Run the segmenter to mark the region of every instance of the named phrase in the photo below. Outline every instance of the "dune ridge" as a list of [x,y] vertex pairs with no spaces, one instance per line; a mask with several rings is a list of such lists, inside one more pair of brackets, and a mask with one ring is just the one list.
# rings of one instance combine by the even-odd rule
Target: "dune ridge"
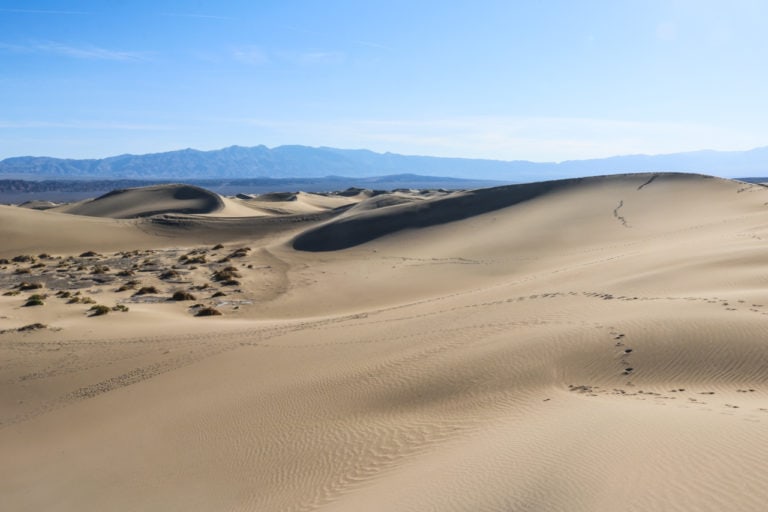
[[[318,210],[233,217],[173,212],[126,221],[0,206],[0,235],[10,242],[0,250],[0,290],[15,291],[21,282],[41,284],[42,288],[0,297],[0,454],[0,492],[7,510],[140,510],[389,511],[393,510],[762,511],[767,500],[768,352],[764,334],[768,321],[765,262],[768,255],[768,187],[696,175],[657,173],[598,177],[454,193],[407,191],[334,197],[274,196],[273,205],[314,202]],[[87,305],[66,303],[62,290],[131,309],[91,318]],[[122,229],[141,250],[116,249],[110,229]],[[82,234],[79,242],[100,254],[79,253],[71,241],[54,235],[68,230]],[[31,293],[47,293],[43,307],[22,306]],[[193,316],[205,305],[223,314],[204,318]],[[176,292],[191,293],[195,300],[173,301]],[[35,254],[35,260],[12,260],[19,253]],[[242,198],[238,206],[247,209],[254,198]]]

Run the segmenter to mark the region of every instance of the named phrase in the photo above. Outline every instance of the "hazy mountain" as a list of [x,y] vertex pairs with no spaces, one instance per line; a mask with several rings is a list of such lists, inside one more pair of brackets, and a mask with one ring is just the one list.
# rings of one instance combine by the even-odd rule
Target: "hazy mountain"
[[407,173],[428,176],[456,177],[510,181],[532,181],[586,175],[649,171],[687,171],[730,177],[768,174],[768,146],[747,151],[705,151],[660,155],[635,155],[587,160],[578,160],[553,163],[411,156],[388,153],[381,154],[366,150],[348,150],[323,147],[283,146],[270,149],[265,146],[247,147],[233,146],[213,151],[184,150],[144,155],[123,155],[100,159],[75,160],[46,157],[15,157],[0,161],[0,176],[8,178],[45,179],[163,179],[306,178],[330,176],[365,177]]

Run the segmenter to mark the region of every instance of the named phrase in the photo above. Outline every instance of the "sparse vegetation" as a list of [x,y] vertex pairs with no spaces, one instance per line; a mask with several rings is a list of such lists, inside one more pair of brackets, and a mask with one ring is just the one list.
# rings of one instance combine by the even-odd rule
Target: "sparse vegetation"
[[47,295],[42,294],[34,294],[28,298],[24,306],[25,307],[40,306],[44,305],[44,299],[47,298]]
[[217,244],[211,249],[215,250],[219,250],[224,248],[224,247],[221,243]]
[[33,263],[35,262],[35,258],[33,256],[29,255],[18,255],[12,258],[13,263],[14,262],[21,263]]
[[130,309],[126,306],[122,304],[118,304],[112,308],[112,311],[123,312],[128,312],[129,310]]
[[213,316],[221,316],[222,314],[221,312],[214,308],[210,307],[203,307],[196,312],[194,316],[198,317]]
[[110,308],[104,305],[93,305],[89,310],[90,315],[88,316],[98,316],[105,315],[110,312]]
[[46,324],[38,323],[32,323],[34,324],[29,324],[21,327],[16,330],[19,332],[28,332],[36,330],[46,329],[48,327]]
[[211,298],[215,298],[222,297],[226,296],[227,294],[221,291],[216,291],[211,297]]
[[233,266],[229,266],[222,269],[214,272],[212,276],[212,280],[220,282],[224,282],[234,280],[234,278],[242,277]]
[[44,286],[40,283],[22,282],[17,286],[20,291],[28,291],[41,288]]
[[141,287],[135,294],[134,292],[134,296],[146,295],[151,294],[158,294],[159,292],[156,287],[152,286]]
[[100,255],[94,251],[87,251],[80,254],[79,257],[84,258],[98,257]]
[[177,291],[172,295],[172,300],[177,301],[181,301],[196,300],[195,296],[188,292],[182,291]]
[[159,278],[165,280],[173,279],[177,279],[181,276],[180,275],[177,271],[173,270],[168,270],[160,274]]

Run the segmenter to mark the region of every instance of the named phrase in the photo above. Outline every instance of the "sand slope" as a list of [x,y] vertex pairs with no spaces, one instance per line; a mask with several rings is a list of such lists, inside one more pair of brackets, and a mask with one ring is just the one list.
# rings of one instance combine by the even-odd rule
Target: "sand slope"
[[[383,202],[332,213],[303,222],[294,214],[249,219],[265,223],[249,236],[244,219],[198,216],[161,217],[128,225],[144,240],[165,248],[131,257],[103,256],[114,282],[87,284],[82,290],[106,304],[126,303],[132,310],[89,319],[84,308],[51,298],[40,309],[20,307],[25,294],[0,297],[0,357],[3,379],[0,388],[0,495],[6,510],[355,510],[761,511],[766,507],[768,468],[768,348],[764,334],[768,325],[768,245],[768,188],[695,175],[644,174],[583,179]],[[141,284],[154,284],[162,301],[142,301],[114,288],[126,279],[115,274],[135,260]],[[17,209],[0,209],[0,214],[91,227],[128,222]],[[225,313],[218,318],[194,318],[188,305],[164,300],[176,289],[188,289]],[[49,259],[23,279],[49,279],[59,265],[71,272],[98,262]],[[196,247],[190,241],[228,224],[232,238],[222,248]],[[226,264],[238,270],[238,286],[225,287],[209,278]],[[27,263],[9,262],[0,281],[5,291]],[[53,254],[70,250],[63,240],[39,239],[40,247]],[[28,332],[14,330],[38,319],[50,327]],[[171,231],[197,233],[172,238],[186,248],[167,245]],[[179,275],[169,281],[158,276],[174,264]],[[203,263],[190,264],[181,258],[206,257]]]
[[224,208],[224,203],[218,195],[201,188],[189,185],[162,185],[112,191],[97,198],[57,208],[59,212],[97,217],[128,218],[144,217],[168,212],[196,214],[213,213]]

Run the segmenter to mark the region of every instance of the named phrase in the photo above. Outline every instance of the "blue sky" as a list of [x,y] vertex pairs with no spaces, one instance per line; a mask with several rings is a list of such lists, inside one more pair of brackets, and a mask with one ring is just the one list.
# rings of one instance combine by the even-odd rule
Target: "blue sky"
[[39,155],[78,158],[196,148],[296,144],[370,149],[381,152],[515,160],[556,161],[634,153],[663,153],[703,149],[739,150],[768,145],[768,65],[767,2],[760,0],[672,0],[382,1],[88,1],[0,0],[0,157]]

